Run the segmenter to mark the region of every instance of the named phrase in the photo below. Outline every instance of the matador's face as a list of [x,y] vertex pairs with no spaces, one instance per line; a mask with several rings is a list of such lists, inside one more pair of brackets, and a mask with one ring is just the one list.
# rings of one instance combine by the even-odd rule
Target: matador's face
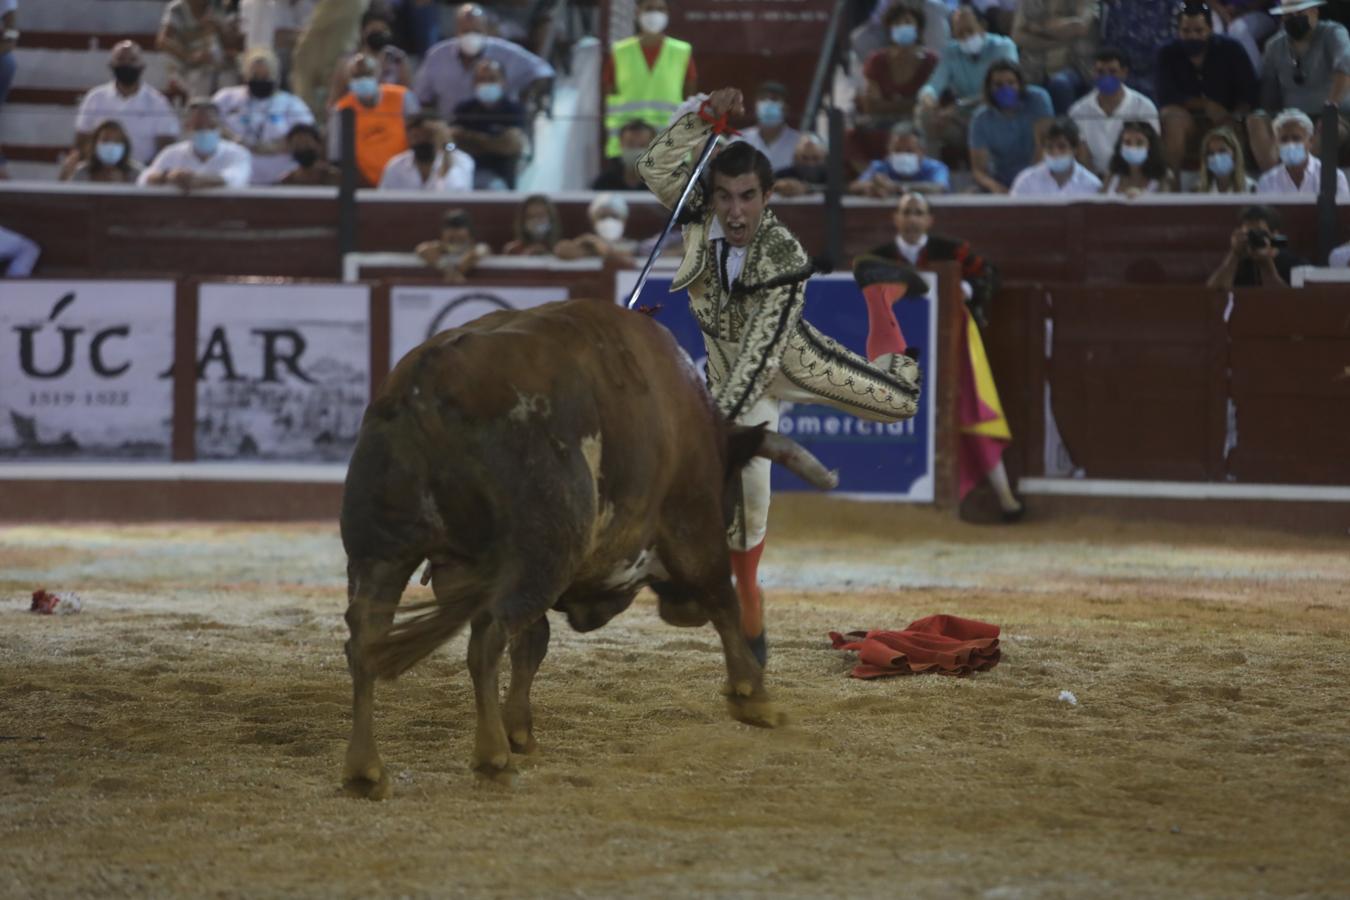
[[736,247],[748,246],[757,230],[765,208],[771,196],[772,189],[766,191],[762,189],[757,175],[753,172],[730,176],[718,172],[714,174],[713,189],[713,208],[729,243]]

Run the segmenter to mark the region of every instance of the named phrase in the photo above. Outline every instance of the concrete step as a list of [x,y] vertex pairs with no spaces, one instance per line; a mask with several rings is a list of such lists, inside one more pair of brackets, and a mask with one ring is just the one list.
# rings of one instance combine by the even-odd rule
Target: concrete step
[[[66,89],[86,90],[111,79],[106,51],[36,49],[20,47],[15,52],[16,72],[13,86],[17,88]],[[149,51],[145,56],[146,70],[143,76],[147,82],[162,89],[167,80],[167,56]]]
[[59,164],[18,160],[9,160],[7,170],[11,179],[18,181],[43,181],[54,182],[58,179]]
[[166,4],[163,0],[40,0],[32,2],[21,3],[18,19],[21,31],[46,31],[118,33],[136,33],[157,32]]
[[70,146],[73,141],[76,107],[44,104],[7,104],[0,112],[0,142],[7,146]]

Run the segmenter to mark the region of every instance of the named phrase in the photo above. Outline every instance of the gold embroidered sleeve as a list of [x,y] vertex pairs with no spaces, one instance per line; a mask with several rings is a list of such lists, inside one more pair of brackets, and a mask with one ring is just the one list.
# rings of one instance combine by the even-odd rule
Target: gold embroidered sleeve
[[687,184],[692,168],[692,155],[702,148],[712,131],[712,126],[694,113],[688,113],[677,120],[656,138],[637,160],[637,171],[643,181],[665,207],[673,208]]

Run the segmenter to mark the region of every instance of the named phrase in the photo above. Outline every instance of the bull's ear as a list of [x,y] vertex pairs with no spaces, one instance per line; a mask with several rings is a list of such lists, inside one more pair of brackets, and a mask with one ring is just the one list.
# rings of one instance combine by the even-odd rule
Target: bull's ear
[[753,426],[732,425],[728,426],[728,472],[738,472],[757,455],[763,444],[766,427],[765,423]]

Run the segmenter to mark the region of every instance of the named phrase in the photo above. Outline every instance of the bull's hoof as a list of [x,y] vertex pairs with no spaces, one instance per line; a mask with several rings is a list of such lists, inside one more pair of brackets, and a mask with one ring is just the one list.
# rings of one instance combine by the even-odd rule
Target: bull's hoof
[[515,788],[519,783],[520,775],[517,769],[508,763],[502,767],[488,762],[474,764],[473,769],[474,775],[480,783],[497,785],[508,788]]
[[389,795],[391,785],[383,766],[369,769],[363,773],[347,776],[343,783],[343,789],[346,794],[354,798],[376,801],[386,799]]
[[521,729],[508,733],[508,739],[512,752],[524,755],[534,754],[538,749],[538,744],[530,731]]
[[762,697],[758,699],[740,696],[732,692],[727,699],[729,711],[733,718],[747,725],[764,728],[776,728],[787,724],[787,717],[775,708],[772,702]]

